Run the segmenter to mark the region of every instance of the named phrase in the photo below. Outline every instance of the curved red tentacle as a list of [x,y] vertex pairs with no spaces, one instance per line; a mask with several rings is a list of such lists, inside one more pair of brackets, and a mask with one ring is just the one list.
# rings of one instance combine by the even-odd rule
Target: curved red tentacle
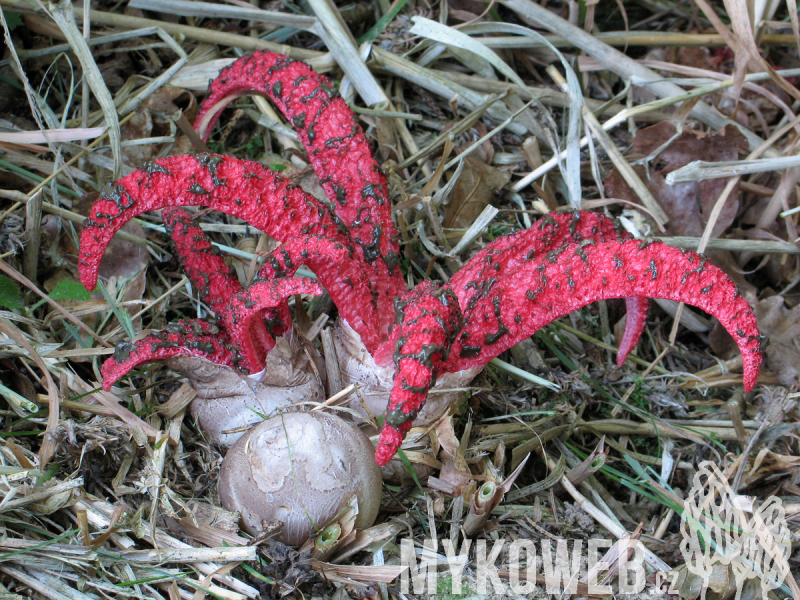
[[[342,233],[332,217],[318,202],[298,187],[285,181],[276,174],[256,163],[223,156],[207,155],[188,155],[157,160],[119,181],[96,202],[82,232],[79,269],[81,281],[89,290],[94,288],[101,258],[115,232],[132,218],[147,211],[170,207],[195,205],[204,206],[241,218],[280,241],[285,242],[311,234],[340,240],[350,249],[352,262],[360,262],[363,266],[361,280],[370,285],[363,297],[354,292],[344,295],[350,299],[342,311],[360,315],[360,319],[353,319],[351,325],[373,348],[386,337],[394,315],[393,302],[400,294],[397,277],[379,276],[378,262],[368,266],[356,250],[346,231]],[[318,265],[317,274],[322,284],[331,291],[346,286],[336,275],[335,264],[327,269]],[[369,311],[359,310],[365,306],[371,307]]]
[[257,329],[254,325],[260,322],[263,326],[264,313],[283,307],[290,296],[299,294],[322,295],[322,290],[317,282],[304,278],[270,280],[257,280],[240,292],[230,297],[226,308],[222,314],[222,321],[229,337],[241,350],[243,362],[248,365],[248,369],[252,374],[263,370],[267,351],[275,345],[271,337],[268,349],[263,347],[261,338],[252,335]]
[[301,265],[307,265],[324,285],[340,314],[359,335],[369,352],[373,354],[386,339],[387,327],[381,330],[370,325],[379,321],[390,323],[395,319],[394,303],[397,298],[395,290],[384,280],[373,278],[373,270],[359,258],[350,239],[337,234],[303,236],[287,242],[268,255],[258,273],[258,279],[271,279],[292,276]]
[[429,283],[422,283],[398,303],[398,316],[401,320],[387,344],[394,342],[394,359],[396,370],[393,387],[384,418],[384,423],[376,453],[376,462],[384,466],[397,451],[403,438],[426,399],[428,391],[435,383],[438,375],[443,369],[450,356],[452,345],[463,325],[462,315],[455,295],[447,288],[439,288]]
[[325,205],[349,229],[351,237],[361,246],[364,259],[370,263],[380,256],[383,267],[376,267],[380,276],[389,278],[397,288],[398,295],[407,292],[398,269],[398,235],[392,220],[386,180],[373,157],[367,140],[353,113],[335,92],[327,78],[316,73],[305,63],[265,50],[246,55],[225,68],[211,84],[194,125],[203,139],[207,138],[222,109],[235,97],[255,93],[267,96],[293,125],[325,192],[331,201]]
[[87,289],[94,289],[100,260],[113,235],[129,220],[145,212],[169,207],[186,206],[205,206],[242,219],[258,229],[281,241],[302,235],[337,230],[332,218],[318,202],[300,188],[258,163],[222,156],[201,154],[162,158],[143,165],[141,169],[119,180],[107,188],[93,206],[81,236],[79,269],[81,281]]
[[179,208],[171,208],[162,210],[162,219],[171,238],[184,272],[203,302],[208,305],[217,316],[230,296],[242,290],[241,284],[225,263],[222,255],[213,245],[210,239],[194,221],[189,213]]
[[543,256],[534,256],[515,272],[492,282],[465,313],[466,324],[459,338],[459,357],[452,356],[447,370],[457,370],[482,365],[552,321],[592,302],[603,299],[637,296],[670,299],[697,307],[716,317],[735,339],[743,356],[745,389],[750,390],[755,385],[761,361],[760,336],[752,309],[739,294],[734,283],[724,272],[708,263],[705,257],[666,246],[660,242],[627,241],[595,243],[587,240],[579,244],[567,243]]
[[[170,208],[162,210],[162,217],[178,254],[183,269],[193,286],[199,293],[202,301],[208,304],[217,317],[226,322],[230,321],[226,314],[229,309],[230,298],[243,290],[238,280],[225,263],[222,255],[213,245],[210,239],[194,221],[189,213],[180,208]],[[231,337],[230,341],[244,358],[244,362],[251,371],[254,367],[258,372],[263,366],[267,353],[274,347],[274,339],[267,331],[263,319],[251,319],[245,339],[249,350],[245,351],[238,338]],[[288,305],[278,307],[282,315],[288,315]],[[283,332],[284,327],[271,333]]]
[[163,330],[151,334],[137,341],[118,344],[112,357],[104,362],[101,369],[104,390],[110,390],[114,383],[139,365],[178,356],[195,356],[205,358],[215,363],[235,367],[239,358],[229,345],[227,336],[215,325],[206,321],[186,319],[168,324]]
[[[456,294],[465,312],[485,295],[487,289],[496,278],[510,275],[525,265],[530,258],[543,255],[569,242],[578,243],[584,240],[591,240],[595,242],[618,241],[633,238],[616,221],[599,213],[584,211],[564,211],[549,214],[536,222],[531,228],[502,237],[489,244],[469,261],[452,278],[449,284]],[[626,299],[628,314],[625,331],[618,350],[617,361],[620,366],[627,356],[636,346],[645,327],[649,302],[644,297],[631,297]]]
[[475,282],[503,276],[515,271],[533,256],[541,255],[568,242],[578,243],[588,238],[596,242],[615,241],[631,238],[630,234],[618,227],[618,223],[602,214],[593,212],[570,210],[550,213],[535,222],[530,229],[521,230],[498,238],[490,243],[465,264],[450,280],[449,285],[457,295],[462,306],[467,305],[472,297],[480,294]]
[[[761,336],[751,307],[739,294],[734,283],[724,272],[708,263],[705,257],[666,246],[660,242],[641,242],[634,240],[598,242],[585,240],[579,243],[567,242],[544,255],[516,252],[524,257],[524,263],[514,271],[493,279],[470,299],[463,316],[464,326],[449,345],[449,357],[444,349],[451,330],[431,307],[411,298],[405,316],[412,314],[415,320],[427,319],[427,328],[417,328],[405,317],[398,335],[397,372],[390,402],[391,420],[387,418],[376,457],[380,465],[388,462],[399,447],[413,417],[424,402],[437,373],[484,366],[493,358],[557,318],[600,299],[641,296],[670,299],[695,306],[716,317],[736,340],[743,357],[745,390],[749,391],[755,385],[762,358],[760,347]],[[431,355],[434,361],[429,366],[419,359]]]
[[619,343],[616,359],[617,365],[621,367],[630,353],[634,350],[645,328],[649,306],[649,299],[641,297],[629,297],[625,299],[626,303],[626,317],[624,333]]

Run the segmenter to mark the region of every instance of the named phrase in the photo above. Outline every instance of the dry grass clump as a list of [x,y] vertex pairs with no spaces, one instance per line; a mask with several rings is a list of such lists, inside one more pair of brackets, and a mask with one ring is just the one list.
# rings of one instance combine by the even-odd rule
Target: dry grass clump
[[[784,583],[769,594],[799,600],[797,547],[800,516],[800,414],[798,407],[800,309],[798,228],[800,35],[795,4],[745,2],[537,3],[530,0],[423,2],[399,0],[337,6],[325,0],[282,3],[101,2],[82,7],[0,0],[7,44],[0,69],[0,412],[0,598],[106,598],[411,597],[400,592],[400,539],[449,541],[461,549],[461,540],[640,539],[646,549],[649,592],[656,593],[655,570],[673,571],[683,600],[699,598],[702,580],[688,569],[681,551],[681,516],[691,515],[695,477],[712,460],[729,485],[716,488],[719,498],[768,506],[780,498],[793,551],[764,550]],[[735,279],[769,340],[758,388],[745,397],[741,389],[741,356],[718,322],[674,303],[658,303],[637,352],[619,369],[612,358],[625,324],[621,302],[604,302],[562,319],[507,353],[474,381],[459,412],[411,433],[403,447],[407,464],[386,481],[378,524],[327,552],[284,547],[265,534],[253,539],[239,531],[237,516],[220,508],[216,484],[222,456],[195,425],[187,412],[195,391],[173,373],[156,365],[137,372],[109,392],[101,391],[99,366],[119,342],[204,310],[173,257],[158,216],[146,215],[122,229],[104,262],[101,288],[90,294],[77,283],[77,241],[82,221],[101,188],[145,161],[202,147],[190,125],[210,79],[240,54],[264,47],[303,60],[334,79],[358,115],[388,176],[409,281],[446,280],[476,251],[502,233],[530,226],[541,214],[567,206],[619,216],[630,232],[701,252]],[[226,113],[207,148],[260,162],[320,193],[293,131],[263,98],[242,98]],[[224,252],[241,280],[248,281],[272,241],[236,219],[198,212],[198,222]],[[322,349],[332,308],[328,298],[297,300],[294,309],[311,343]],[[733,567],[718,555],[709,594],[728,599],[737,590]],[[464,570],[465,591],[478,589],[474,556]],[[495,563],[504,582],[510,577],[505,551]],[[341,404],[359,389],[338,391],[328,404]],[[581,580],[572,595],[589,597],[588,580]],[[743,599],[762,593],[752,582],[742,588]]]

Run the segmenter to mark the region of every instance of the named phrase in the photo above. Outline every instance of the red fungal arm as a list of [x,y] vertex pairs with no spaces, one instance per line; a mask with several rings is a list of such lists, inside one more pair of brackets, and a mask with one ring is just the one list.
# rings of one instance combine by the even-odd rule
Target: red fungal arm
[[[368,348],[374,348],[387,334],[393,319],[393,300],[406,292],[397,269],[394,276],[389,276],[386,265],[380,260],[368,266],[346,232],[338,232],[340,224],[312,197],[299,188],[257,163],[217,155],[187,155],[156,160],[117,182],[96,202],[82,232],[79,267],[81,281],[89,290],[94,288],[101,258],[115,232],[132,218],[150,210],[193,205],[205,206],[243,219],[255,227],[284,242],[311,234],[343,240],[354,260],[362,264],[360,279],[370,286],[362,297],[355,293],[347,293],[348,303],[339,305],[344,314],[360,315],[361,325],[355,317],[348,321],[366,340],[376,338],[368,343]],[[332,291],[345,285],[336,274],[335,264],[326,269],[321,267],[317,274],[324,286]],[[197,260],[203,269],[210,264],[206,256],[198,254],[191,260]],[[223,276],[218,283],[222,288],[231,289]],[[191,248],[192,240],[186,234],[183,247]],[[369,311],[360,310],[369,305]]]
[[129,220],[147,211],[180,206],[205,206],[245,220],[254,227],[282,241],[306,234],[336,231],[337,226],[319,203],[300,188],[257,163],[224,156],[198,154],[163,158],[143,165],[141,169],[121,179],[107,188],[93,206],[81,236],[79,269],[81,282],[88,289],[95,289],[100,260],[113,235]]
[[[225,263],[221,253],[214,247],[209,237],[194,222],[191,215],[179,207],[162,210],[162,216],[166,228],[172,239],[183,269],[193,286],[199,293],[201,300],[207,304],[218,318],[223,318],[233,295],[242,292],[242,287],[238,280]],[[249,344],[259,349],[261,357],[253,363],[263,365],[266,354],[274,345],[274,339],[268,334],[262,319],[251,319],[246,337]],[[288,315],[288,306],[280,307],[282,315]]]
[[179,208],[177,209],[163,209],[162,216],[165,226],[171,237],[183,269],[191,284],[198,292],[202,301],[208,305],[217,315],[225,305],[229,297],[242,290],[241,284],[225,263],[222,255],[213,245],[201,228],[195,224],[190,214]]
[[550,213],[533,224],[531,228],[498,238],[478,253],[451,278],[449,285],[457,295],[462,306],[466,306],[473,297],[482,295],[477,282],[484,281],[514,272],[522,266],[532,257],[544,254],[569,242],[578,243],[588,238],[596,242],[615,241],[632,238],[629,234],[617,226],[614,220],[598,213],[583,211],[564,211]]
[[384,418],[384,423],[376,453],[376,462],[384,466],[397,451],[412,422],[425,401],[429,388],[435,385],[436,379],[449,357],[452,344],[462,326],[461,313],[454,295],[448,288],[437,288],[429,283],[422,283],[398,303],[398,316],[402,321],[387,344],[395,346],[394,357],[396,372],[393,388]]
[[294,126],[325,192],[331,201],[325,205],[349,231],[351,236],[359,245],[366,261],[371,264],[378,257],[384,263],[378,275],[390,281],[399,295],[407,292],[398,269],[398,235],[391,218],[391,205],[387,192],[387,183],[372,155],[367,139],[344,100],[336,95],[328,79],[316,73],[306,64],[269,51],[259,51],[243,57],[224,69],[211,84],[208,95],[202,104],[195,126],[202,137],[206,140],[222,109],[237,96],[257,93],[267,96]]
[[[549,214],[535,223],[532,228],[499,238],[488,245],[455,274],[449,284],[457,296],[464,312],[469,311],[474,304],[486,296],[488,289],[497,278],[509,275],[523,267],[530,258],[543,255],[567,243],[578,243],[584,240],[591,240],[595,242],[621,241],[632,237],[612,219],[598,213],[583,211],[563,211]],[[645,297],[630,297],[625,300],[628,314],[625,331],[617,355],[617,363],[621,366],[627,356],[635,347],[645,327],[649,302]]]
[[151,334],[138,341],[118,344],[113,356],[104,363],[102,369],[104,389],[108,390],[119,379],[139,365],[178,356],[199,356],[215,363],[242,369],[250,373],[263,371],[267,352],[274,346],[274,341],[264,332],[263,336],[253,334],[259,331],[258,326],[263,330],[263,313],[285,304],[286,299],[295,294],[322,294],[321,287],[312,280],[298,278],[273,281],[256,281],[250,286],[226,299],[226,305],[219,310],[218,314],[222,320],[220,326],[201,320],[182,320],[168,324],[163,330]]
[[290,296],[300,294],[322,295],[322,289],[315,281],[303,278],[296,279],[258,280],[230,298],[226,308],[221,315],[225,329],[234,344],[240,349],[242,362],[239,366],[245,368],[252,374],[263,370],[267,352],[274,346],[274,341],[270,338],[267,346],[263,345],[263,338],[253,335],[253,331],[258,331],[256,324],[263,324],[264,313],[282,307]]
[[[507,246],[506,251],[517,256],[503,256],[506,265],[518,260],[518,268],[490,280],[468,299],[464,314],[465,326],[455,338],[448,337],[451,325],[430,307],[411,297],[399,334],[396,358],[397,372],[376,458],[380,465],[386,464],[398,449],[413,417],[422,405],[439,371],[455,371],[484,366],[493,358],[556,319],[597,300],[638,296],[670,299],[695,306],[715,316],[736,340],[743,357],[745,390],[749,391],[755,385],[762,358],[760,348],[761,337],[751,307],[739,294],[734,283],[720,269],[708,264],[705,257],[666,246],[660,242],[625,240],[599,242],[584,240],[578,243],[567,241],[544,255],[530,254]],[[480,254],[464,267],[473,273],[480,271],[472,261],[485,259],[486,254]],[[466,292],[466,286],[454,277],[462,292]],[[422,294],[421,300],[431,302]]]
[[603,299],[637,296],[669,299],[695,306],[716,317],[735,339],[743,356],[745,390],[749,391],[755,384],[761,361],[760,336],[752,309],[739,294],[734,283],[719,269],[707,263],[707,259],[696,254],[669,247],[659,242],[643,242],[632,240],[596,243],[586,240],[578,244],[568,242],[543,256],[534,256],[513,273],[495,280],[465,313],[466,324],[459,338],[459,356],[450,358],[447,369],[455,371],[482,365],[552,321],[592,302]]
[[624,332],[618,348],[616,359],[617,365],[621,367],[627,357],[635,348],[645,328],[649,306],[649,299],[642,297],[629,297],[625,299],[626,303],[626,319]]
[[[360,336],[367,349],[373,354],[386,338],[385,332],[394,319],[394,301],[398,297],[395,290],[384,279],[374,278],[374,271],[358,257],[352,242],[344,236],[336,234],[304,236],[287,242],[267,256],[258,273],[258,278],[267,280],[284,277],[291,277],[301,265],[307,265],[324,285],[343,318]],[[385,323],[384,327],[378,328],[374,325],[379,322]]]
[[106,360],[102,366],[103,388],[109,391],[115,382],[137,367],[142,364],[179,356],[195,356],[205,358],[215,363],[230,366],[234,366],[238,358],[229,346],[227,338],[217,326],[202,320],[181,320],[167,325],[163,330],[149,335],[135,342],[125,342],[118,344],[112,357]]

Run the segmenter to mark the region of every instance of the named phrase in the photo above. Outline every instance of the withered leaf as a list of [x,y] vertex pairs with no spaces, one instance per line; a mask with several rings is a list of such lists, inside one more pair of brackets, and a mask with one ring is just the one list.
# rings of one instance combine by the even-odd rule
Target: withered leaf
[[509,182],[510,175],[487,164],[474,155],[466,158],[462,171],[452,190],[449,203],[445,206],[443,226],[447,228],[454,227],[469,227],[491,201],[499,190]]
[[776,295],[759,301],[754,307],[754,311],[759,323],[759,328],[768,339],[765,351],[765,364],[768,370],[776,375],[782,385],[791,386],[797,383],[800,372],[800,346],[798,342],[800,334],[800,305],[791,309],[787,309],[781,296]]
[[[700,160],[712,162],[737,160],[739,152],[746,150],[747,143],[743,135],[733,125],[715,133],[705,133],[686,128],[651,162],[648,169],[640,165],[633,167],[668,215],[667,234],[698,237],[702,234],[711,211],[727,182],[725,178],[715,179],[672,185],[667,185],[665,178],[669,173],[694,161]],[[663,121],[655,125],[639,130],[634,140],[633,153],[647,156],[656,151],[678,134],[673,121]],[[713,229],[712,237],[719,237],[732,223],[739,209],[738,185],[729,196]],[[638,198],[615,168],[605,182],[607,195],[638,203]]]

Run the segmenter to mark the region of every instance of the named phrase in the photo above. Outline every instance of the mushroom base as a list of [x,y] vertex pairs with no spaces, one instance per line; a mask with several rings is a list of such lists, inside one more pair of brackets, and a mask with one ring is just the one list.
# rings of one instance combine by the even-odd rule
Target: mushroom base
[[[296,338],[278,337],[274,348],[267,355],[264,371],[253,377],[244,377],[234,369],[201,358],[191,357],[172,358],[167,362],[169,368],[179,372],[189,379],[198,395],[190,406],[191,415],[211,442],[224,448],[232,446],[249,428],[275,413],[278,409],[287,407],[301,401],[321,402],[325,399],[324,386],[315,373],[322,373],[325,369],[314,368],[302,344]],[[317,353],[311,347],[308,352]]]
[[[334,338],[343,386],[357,383],[361,385],[361,395],[371,415],[367,411],[357,395],[351,395],[349,408],[359,413],[364,421],[383,415],[387,407],[392,388],[395,371],[394,365],[379,366],[365,347],[360,337],[343,319],[338,319],[334,331]],[[450,405],[459,402],[464,396],[463,390],[457,389],[467,386],[482,369],[481,366],[456,372],[440,374],[435,386],[428,392],[427,401],[413,422],[413,426],[425,426],[435,421],[442,416]]]
[[369,439],[358,427],[335,416],[319,412],[289,412],[269,419],[247,432],[227,453],[221,468],[219,483],[220,500],[227,510],[240,512],[243,528],[254,535],[261,530],[264,522],[279,521],[284,524],[276,538],[289,546],[297,546],[323,528],[356,495],[358,510],[355,527],[361,529],[371,526],[378,514],[382,486],[380,469],[373,459],[373,446]]

